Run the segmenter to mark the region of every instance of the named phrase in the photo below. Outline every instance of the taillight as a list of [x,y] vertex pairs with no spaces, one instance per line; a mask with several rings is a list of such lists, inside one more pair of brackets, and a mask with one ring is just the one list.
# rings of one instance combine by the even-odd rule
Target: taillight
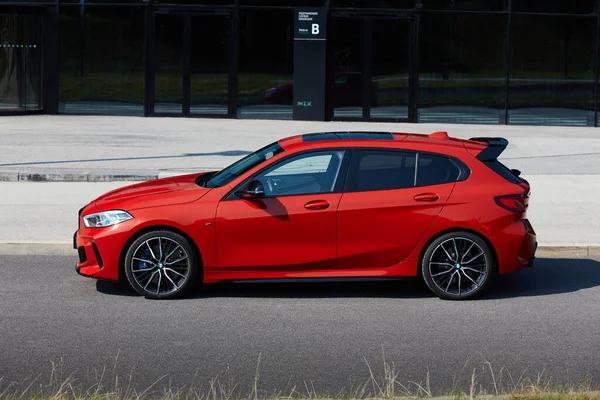
[[501,207],[507,210],[515,213],[519,213],[523,212],[527,209],[528,205],[526,201],[527,197],[524,193],[522,194],[517,194],[498,196],[494,198],[495,202]]

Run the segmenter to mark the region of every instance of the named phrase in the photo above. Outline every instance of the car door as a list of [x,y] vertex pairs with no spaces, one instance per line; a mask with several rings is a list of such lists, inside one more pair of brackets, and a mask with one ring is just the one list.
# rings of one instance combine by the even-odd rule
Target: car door
[[384,268],[398,264],[408,256],[424,236],[442,210],[461,172],[447,157],[409,151],[372,149],[359,149],[354,152],[349,172],[347,187],[338,207],[338,246],[339,268],[344,269]]
[[[219,270],[226,271],[260,270],[265,271],[298,271],[336,269],[336,211],[340,201],[343,182],[345,151],[333,149],[292,155],[265,169],[247,180],[233,193],[220,202],[217,209],[216,228],[217,253]],[[264,189],[264,197],[241,198],[240,192],[252,182],[259,181]]]

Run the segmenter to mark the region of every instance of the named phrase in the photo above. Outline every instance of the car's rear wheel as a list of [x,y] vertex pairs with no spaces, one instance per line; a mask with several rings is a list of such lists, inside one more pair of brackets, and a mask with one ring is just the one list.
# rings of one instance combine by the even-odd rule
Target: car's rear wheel
[[461,300],[471,298],[480,294],[493,279],[495,272],[495,262],[492,251],[487,243],[477,235],[467,232],[450,232],[439,237],[430,244],[423,257],[421,268],[423,278],[428,287],[438,296],[443,299]]
[[181,235],[174,232],[163,230],[157,230],[146,233],[135,240],[130,246],[125,257],[125,270],[127,278],[132,287],[140,294],[148,298],[159,299],[175,298],[183,295],[193,286],[198,268],[197,258],[188,240]]

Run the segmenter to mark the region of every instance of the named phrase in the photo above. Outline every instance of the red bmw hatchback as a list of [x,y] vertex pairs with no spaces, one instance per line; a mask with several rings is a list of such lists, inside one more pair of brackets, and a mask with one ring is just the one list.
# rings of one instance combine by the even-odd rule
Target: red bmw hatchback
[[442,131],[427,135],[372,132],[332,132],[294,136],[266,146],[220,171],[154,180],[118,189],[101,196],[80,210],[79,227],[73,242],[79,256],[77,270],[81,275],[110,280],[126,279],[137,292],[149,298],[172,298],[185,294],[197,280],[207,283],[256,279],[421,277],[435,294],[444,299],[465,299],[480,294],[498,273],[505,274],[532,265],[537,244],[535,233],[526,217],[530,187],[517,171],[508,169],[496,159],[509,143],[501,138],[454,139]]

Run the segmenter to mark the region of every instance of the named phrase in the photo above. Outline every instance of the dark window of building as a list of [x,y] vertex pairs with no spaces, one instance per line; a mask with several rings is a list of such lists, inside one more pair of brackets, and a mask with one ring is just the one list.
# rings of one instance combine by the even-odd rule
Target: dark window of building
[[[207,6],[218,5],[222,5],[226,6],[229,5],[233,5],[234,0],[205,0],[201,1],[197,0],[153,0],[152,3],[156,5],[167,4],[173,4],[194,5]],[[101,0],[104,1],[106,0]]]
[[400,9],[411,9],[415,7],[416,0],[331,0],[330,7],[368,8],[377,8]]
[[0,111],[24,111],[41,109],[42,43],[42,16],[11,13],[0,14]]
[[367,191],[401,189],[414,186],[416,153],[403,151],[373,150],[359,150],[357,160],[352,162],[355,163],[355,171],[352,175],[349,191]]
[[506,73],[505,66],[507,18],[501,14],[468,14],[424,13],[422,17],[420,45],[419,82],[420,88],[418,118],[418,122],[445,122],[491,124],[504,123]]
[[242,6],[248,5],[249,6],[270,6],[293,7],[323,7],[325,0],[239,0],[239,5]]
[[566,125],[593,125],[594,93],[594,58],[596,35],[596,18],[556,16],[514,15],[511,36],[509,104],[509,123],[517,124]]
[[59,113],[76,114],[143,115],[144,83],[144,43],[145,25],[144,10],[140,8],[121,7],[113,8],[86,7],[82,21],[79,7],[62,7],[60,18],[59,98]]
[[238,86],[238,118],[292,119],[293,79],[293,9],[254,9],[240,11],[239,32],[239,63]]
[[454,161],[447,157],[423,153],[419,153],[416,186],[426,186],[454,182],[458,180],[461,174],[461,170]]
[[155,87],[154,112],[160,114],[164,113],[169,114],[181,114],[183,111],[183,68],[184,46],[184,16],[180,14],[156,14],[155,19]]
[[503,11],[507,10],[507,0],[421,0],[424,10],[455,10],[478,11]]
[[407,119],[409,102],[410,49],[410,21],[399,19],[372,19],[371,57],[370,112],[370,119]]
[[595,10],[594,4],[596,3],[596,0],[571,0],[567,1],[555,0],[512,0],[512,11],[515,12],[550,13],[573,14],[592,14]]
[[327,45],[329,49],[328,59],[333,73],[329,75],[330,99],[334,118],[346,118],[361,119],[363,115],[364,77],[364,67],[365,63],[364,56],[364,28],[365,20],[357,18],[331,18],[330,23],[330,32]]
[[191,98],[190,110],[191,114],[218,114],[225,115],[228,111],[228,79],[229,24],[230,20],[227,16],[219,15],[200,15],[191,17],[191,39],[190,64]]
[[[144,4],[144,0],[84,0],[86,5],[87,4],[101,3],[104,4],[124,4],[131,5],[140,4],[138,5]],[[67,4],[81,4],[82,0],[60,0],[60,3]]]

